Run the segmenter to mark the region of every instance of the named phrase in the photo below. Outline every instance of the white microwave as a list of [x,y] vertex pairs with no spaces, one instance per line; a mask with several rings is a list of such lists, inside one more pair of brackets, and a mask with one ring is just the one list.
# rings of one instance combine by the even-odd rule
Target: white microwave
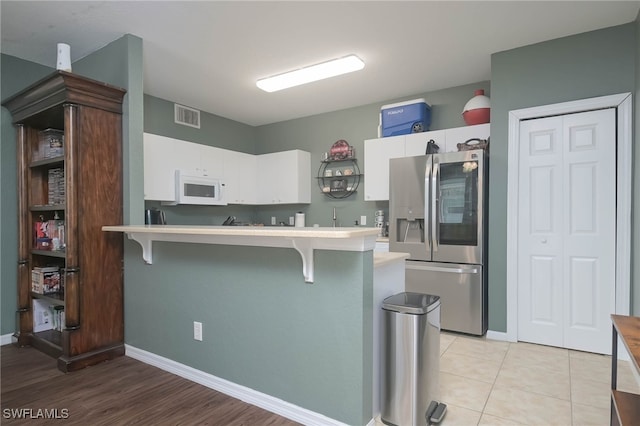
[[174,204],[209,205],[227,205],[225,198],[225,184],[222,179],[209,176],[206,172],[194,171],[175,170],[175,179],[176,199]]

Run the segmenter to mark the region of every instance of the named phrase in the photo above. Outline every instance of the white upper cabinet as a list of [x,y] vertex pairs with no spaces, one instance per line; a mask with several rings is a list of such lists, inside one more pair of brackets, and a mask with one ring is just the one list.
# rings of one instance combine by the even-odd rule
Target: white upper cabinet
[[218,178],[224,178],[226,174],[225,152],[226,150],[220,148],[198,144],[193,144],[199,146],[199,150],[197,152],[200,157],[199,168],[197,166],[196,171],[208,176]]
[[144,189],[144,200],[175,201],[175,174],[174,151],[174,139],[162,136],[146,133],[144,133],[143,138]]
[[223,154],[225,150],[218,148],[201,144],[172,139],[173,143],[173,162],[174,170],[183,170],[212,177],[220,178],[224,176],[224,163]]
[[304,151],[296,150],[260,155],[243,153],[152,134],[144,133],[144,199],[171,202],[175,201],[175,170],[182,170],[201,173],[212,177],[224,179],[225,184],[224,196],[228,204],[297,204],[310,203],[311,192],[310,154]]
[[257,169],[258,159],[255,155],[229,150],[224,150],[225,172],[224,176],[225,180],[225,197],[228,204],[257,204],[257,190],[258,174]]
[[310,153],[299,150],[291,150],[280,152],[265,154],[257,156],[257,187],[258,191],[257,198],[258,204],[310,204],[311,194],[310,190],[311,186]]
[[458,152],[457,144],[475,138],[488,139],[490,131],[490,123],[469,126],[390,137],[375,139],[364,140],[364,201],[389,201],[389,159],[394,158],[422,155],[426,153],[427,144],[431,139],[439,146],[439,152]]
[[223,154],[225,150],[219,148],[188,142],[154,134],[144,133],[143,137],[144,169],[144,200],[175,201],[175,170],[183,170],[205,174],[212,177],[224,178],[224,161]]
[[365,201],[384,200],[389,200],[389,160],[392,158],[404,157],[405,150],[404,143],[405,136],[393,136],[384,138],[365,140],[364,145],[364,187],[365,193],[364,197]]

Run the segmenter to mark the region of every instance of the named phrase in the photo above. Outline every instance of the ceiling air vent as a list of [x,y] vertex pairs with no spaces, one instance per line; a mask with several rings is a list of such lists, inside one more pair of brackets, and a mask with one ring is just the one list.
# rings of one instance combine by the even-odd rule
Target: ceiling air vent
[[174,104],[174,119],[175,123],[184,125],[196,128],[200,128],[200,112],[201,111],[177,104]]

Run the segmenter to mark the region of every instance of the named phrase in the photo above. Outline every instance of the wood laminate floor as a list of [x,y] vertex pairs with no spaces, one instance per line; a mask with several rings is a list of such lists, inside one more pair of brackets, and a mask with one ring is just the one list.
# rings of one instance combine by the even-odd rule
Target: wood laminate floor
[[[56,367],[56,360],[32,348],[18,348],[13,345],[4,345],[0,351],[1,375],[0,424],[5,425],[40,425],[44,424],[85,425],[241,425],[297,425],[297,423],[193,382],[125,356],[68,374],[61,373]],[[44,419],[45,416],[58,418]]]

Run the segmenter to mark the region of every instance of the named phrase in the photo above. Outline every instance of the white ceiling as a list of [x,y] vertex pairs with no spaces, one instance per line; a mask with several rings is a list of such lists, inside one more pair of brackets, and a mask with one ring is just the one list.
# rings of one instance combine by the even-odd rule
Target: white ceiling
[[[222,2],[218,1],[97,1],[5,1],[0,3],[2,53],[53,67],[56,61],[56,42],[70,43],[72,62],[95,51],[128,32],[144,40],[144,93],[252,125],[260,125],[368,104],[381,103],[445,88],[490,80],[490,54],[569,35],[632,22],[638,16],[640,1],[497,1],[373,1]],[[257,79],[352,53],[357,55],[367,63],[362,71],[274,93],[263,92],[254,85]]]

